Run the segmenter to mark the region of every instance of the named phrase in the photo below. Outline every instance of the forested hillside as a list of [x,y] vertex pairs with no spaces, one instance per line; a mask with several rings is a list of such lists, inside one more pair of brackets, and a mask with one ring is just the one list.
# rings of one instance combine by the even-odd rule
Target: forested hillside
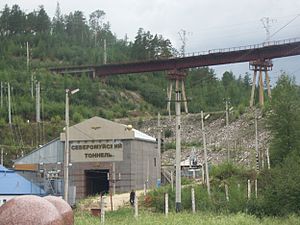
[[[104,42],[106,42],[107,50],[107,63],[115,63],[173,57],[181,54],[172,45],[171,41],[159,34],[153,34],[141,28],[137,31],[136,38],[132,42],[126,37],[121,38],[116,36],[110,27],[110,23],[105,18],[105,12],[101,10],[96,10],[86,17],[80,10],[64,15],[57,3],[56,15],[51,19],[42,6],[31,12],[22,10],[18,5],[6,6],[0,11],[0,80],[2,84],[2,100],[0,112],[1,138],[0,144],[8,148],[14,148],[17,155],[22,153],[20,149],[29,149],[57,137],[63,126],[65,105],[65,89],[79,88],[80,92],[73,96],[70,101],[70,116],[72,123],[76,123],[85,118],[99,116],[109,119],[125,117],[155,115],[158,111],[166,115],[166,91],[168,82],[164,72],[142,74],[122,75],[93,80],[86,75],[74,77],[67,75],[63,76],[52,74],[48,71],[48,67],[57,66],[92,64],[103,64],[104,58]],[[211,68],[199,68],[188,71],[186,90],[189,100],[189,111],[193,113],[202,110],[208,111],[221,110],[225,108],[224,99],[230,99],[231,105],[242,110],[248,103],[250,92],[251,83],[249,75],[241,76],[226,72],[220,79]],[[42,124],[35,124],[36,111],[35,86],[37,82],[41,82],[41,110]],[[8,82],[11,88],[12,125],[8,127]],[[29,60],[27,64],[27,43],[29,47]]]
[[[86,106],[90,109],[74,110],[86,118],[95,113],[110,118],[127,116],[129,110],[147,111],[151,108],[161,111],[165,106],[165,102],[167,82],[164,73],[157,73],[134,75],[122,75],[95,82],[86,77],[54,76],[46,71],[51,66],[94,64],[103,64],[104,39],[106,40],[107,48],[107,63],[114,63],[170,57],[179,54],[173,47],[170,41],[160,35],[153,34],[140,28],[133,42],[129,41],[126,37],[122,39],[116,37],[110,29],[110,22],[105,20],[105,12],[97,10],[87,17],[80,11],[76,11],[67,15],[62,14],[58,4],[54,18],[50,19],[42,5],[33,12],[25,13],[18,5],[6,6],[1,10],[0,25],[0,55],[0,78],[2,82],[10,82],[13,88],[14,100],[17,107],[16,112],[25,119],[34,119],[34,102],[31,98],[30,93],[31,84],[30,79],[33,74],[35,81],[41,81],[42,91],[42,97],[44,101],[44,119],[49,120],[55,115],[63,116],[64,89],[79,87],[82,91],[74,100],[75,105]],[[250,80],[248,75],[236,77],[230,72],[224,73],[222,79],[218,79],[213,70],[206,68],[190,70],[187,82],[187,93],[192,100],[189,107],[191,112],[197,112],[201,109],[210,110],[222,108],[223,98],[230,98],[233,105],[247,104],[249,94]],[[126,96],[119,94],[123,90],[129,90],[135,92],[142,97],[145,102],[140,108],[136,108],[137,104],[126,101]],[[30,58],[28,71],[26,62],[26,46],[28,42]],[[3,119],[5,113],[1,113]]]

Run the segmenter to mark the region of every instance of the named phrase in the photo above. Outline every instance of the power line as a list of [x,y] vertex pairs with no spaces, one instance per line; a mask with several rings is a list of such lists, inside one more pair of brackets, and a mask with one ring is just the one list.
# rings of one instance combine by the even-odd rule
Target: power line
[[271,35],[270,35],[269,39],[270,39],[282,30],[294,21],[300,16],[300,14],[297,14],[295,17],[286,24]]
[[[197,31],[200,31],[202,35],[202,31],[213,30],[218,30],[222,29],[226,30],[227,28],[242,27],[243,27],[248,24],[258,24],[256,19],[254,20],[248,20],[244,22],[240,23],[230,24],[222,25],[210,26],[202,28],[197,29]],[[273,17],[274,21],[275,20],[290,18],[291,16],[295,16],[295,14],[289,14],[289,15],[277,17]],[[197,32],[196,35],[197,37]]]

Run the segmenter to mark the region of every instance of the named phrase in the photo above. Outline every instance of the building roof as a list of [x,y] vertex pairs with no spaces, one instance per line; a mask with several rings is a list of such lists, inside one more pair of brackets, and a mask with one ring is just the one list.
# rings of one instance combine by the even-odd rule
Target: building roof
[[23,177],[12,170],[10,170],[1,165],[0,166],[0,195],[44,195],[45,191],[33,183]]
[[[85,141],[92,140],[90,141],[97,140],[113,140],[113,139],[117,140],[136,139],[154,142],[156,141],[156,139],[131,127],[126,125],[107,120],[96,116],[82,122],[72,126],[69,129],[69,137],[70,141]],[[63,141],[65,140],[65,133],[60,133],[60,140]]]
[[38,164],[42,162],[45,163],[53,163],[62,162],[63,160],[63,154],[64,144],[58,139],[60,138],[57,138],[36,149],[27,154],[26,155],[15,160],[14,161],[15,164]]
[[[180,166],[183,167],[190,167],[191,166],[190,163],[191,163],[189,158],[188,158],[185,160],[181,161]],[[201,166],[202,168],[202,163],[201,163],[197,161],[197,166]]]
[[153,142],[156,142],[156,138],[154,138],[142,132],[135,129],[133,129],[134,133],[134,137],[137,139],[142,140]]

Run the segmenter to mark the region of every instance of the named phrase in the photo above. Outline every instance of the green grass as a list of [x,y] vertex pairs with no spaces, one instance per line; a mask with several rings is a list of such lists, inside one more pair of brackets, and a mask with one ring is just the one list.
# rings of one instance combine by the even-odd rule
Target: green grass
[[[110,212],[106,213],[105,218],[105,224],[140,225],[151,225],[155,224],[174,225],[216,225],[254,225],[258,224],[263,225],[300,225],[300,218],[296,216],[292,215],[288,217],[282,218],[267,217],[260,219],[254,216],[248,215],[242,213],[232,214],[224,214],[204,213],[198,212],[195,214],[188,212],[174,213],[170,213],[167,218],[163,213],[155,213],[147,211],[140,211],[139,217],[136,220],[134,217],[134,212],[132,208],[125,208],[114,212]],[[75,214],[75,225],[87,225],[100,224],[100,220],[99,217],[95,217],[86,212],[78,212],[78,210]]]

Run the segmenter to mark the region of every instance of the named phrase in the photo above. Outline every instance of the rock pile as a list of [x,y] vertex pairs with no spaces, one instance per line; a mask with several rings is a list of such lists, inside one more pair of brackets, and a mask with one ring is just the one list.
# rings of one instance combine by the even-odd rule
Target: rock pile
[[[244,164],[249,165],[249,161],[253,161],[253,157],[255,157],[255,128],[254,111],[250,111],[243,114],[237,119],[233,118],[233,114],[229,118],[229,126],[226,128],[225,113],[217,114],[213,115],[205,122],[206,140],[208,151],[208,157],[211,163],[219,163],[227,159],[227,132],[228,134],[228,145],[230,150],[230,154],[234,161]],[[193,146],[197,149],[196,154],[199,161],[203,162],[203,155],[201,122],[201,118],[200,114],[189,114],[187,115],[182,115],[181,122],[182,160],[186,160],[189,156]],[[157,118],[140,119],[123,120],[119,121],[125,124],[132,124],[134,128],[154,137],[157,137]],[[164,144],[175,143],[175,118],[173,115],[171,119],[167,116],[161,116],[161,128],[165,135],[168,133],[169,136],[164,138]],[[265,118],[262,117],[261,112],[258,111],[258,148],[263,151],[267,148],[270,137],[269,133],[265,127]],[[162,156],[162,162],[165,164],[170,164],[174,163],[175,151],[171,149],[164,152]]]

